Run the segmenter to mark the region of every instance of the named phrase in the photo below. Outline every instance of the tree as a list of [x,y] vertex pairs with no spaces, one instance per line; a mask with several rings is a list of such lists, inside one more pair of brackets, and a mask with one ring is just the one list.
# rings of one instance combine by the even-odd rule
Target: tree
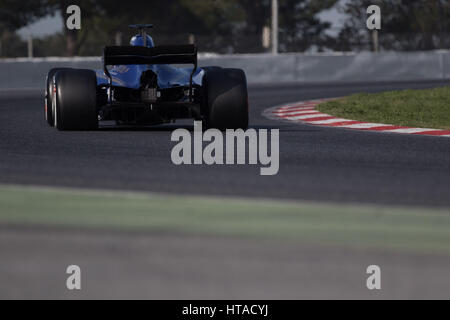
[[[129,1],[93,0],[37,0],[24,2],[26,5],[19,16],[4,20],[15,30],[47,14],[60,15],[65,23],[68,16],[65,11],[69,5],[77,5],[81,8],[82,24],[81,30],[69,30],[64,26],[62,33],[65,39],[66,50],[55,54],[76,55],[98,55],[104,45],[114,44],[118,35],[122,34],[122,38],[129,38],[134,31],[128,30],[128,23],[153,23],[156,27],[151,32],[158,44],[186,43],[194,35],[200,51],[210,51],[222,53],[245,52],[263,52],[262,41],[263,27],[270,26],[271,16],[271,0],[133,0]],[[330,26],[316,18],[319,12],[334,5],[337,0],[280,0],[280,50],[285,51],[303,51],[315,45],[320,49],[326,46],[325,30]],[[16,0],[0,0],[0,9],[7,8],[9,12],[20,8],[24,5]],[[60,43],[59,36],[46,39],[54,44]],[[44,42],[40,40],[40,47],[44,46]],[[48,52],[46,49],[39,52]]]
[[262,42],[262,34],[264,26],[270,25],[271,17],[271,0],[262,0],[258,1],[248,0],[240,0],[238,2],[244,13],[244,18],[243,25],[235,32],[237,39],[238,51],[245,52],[259,52],[263,51]]
[[66,11],[67,7],[73,4],[78,5],[82,8],[84,27],[80,32],[76,30],[72,31],[64,27],[63,33],[66,38],[66,50],[65,54],[71,56],[78,53],[86,38],[89,31],[89,25],[92,18],[101,13],[100,1],[92,0],[38,0],[28,1],[6,0],[0,0],[0,27],[2,31],[12,33],[21,28],[32,23],[40,18],[50,14],[53,15],[60,14],[64,22],[67,18]]
[[356,49],[366,49],[370,48],[370,34],[366,27],[366,18],[367,20],[366,8],[372,4],[377,4],[381,7],[382,28],[379,33],[380,47],[386,50],[429,50],[443,48],[448,48],[450,45],[449,35],[450,25],[450,2],[446,0],[386,0],[382,1],[366,0],[351,0],[340,10],[349,16],[341,33],[342,41],[347,42],[347,46]]
[[320,21],[317,14],[334,6],[338,0],[280,0],[280,43],[283,50],[288,52],[297,51],[304,51],[315,46],[318,51],[322,51],[327,45],[328,37],[324,32],[330,27],[330,23]]
[[13,32],[27,25],[44,16],[49,13],[48,8],[44,4],[46,0],[25,1],[9,0],[0,0],[0,26],[2,31]]
[[[66,40],[66,55],[73,56],[79,53],[91,30],[93,20],[98,16],[102,16],[103,12],[101,4],[101,1],[93,0],[46,0],[43,5],[47,11],[54,15],[55,14],[60,14],[64,23],[63,30]],[[81,8],[82,20],[82,26],[81,30],[70,30],[64,25],[68,16],[66,12],[67,8],[72,5],[76,5]]]
[[21,52],[26,53],[26,44],[15,32],[19,29],[27,25],[37,19],[48,13],[42,6],[42,1],[38,0],[32,2],[30,1],[24,3],[22,2],[11,0],[0,0],[0,56],[15,56]]
[[[209,9],[214,12],[212,8],[216,8],[215,15],[208,15],[215,18],[208,24],[209,28],[213,27],[220,36],[229,39],[224,43],[231,43],[234,52],[264,52],[262,45],[262,34],[264,26],[270,26],[271,20],[271,0],[217,0],[208,2]],[[321,48],[325,46],[326,39],[325,32],[330,25],[321,21],[317,16],[318,13],[335,5],[338,0],[279,0],[280,42],[280,50],[285,51],[303,51],[315,45]],[[204,11],[198,10],[198,3],[204,1],[192,0],[184,0],[184,4],[189,3],[188,7],[191,7],[193,12],[197,12],[201,17],[205,17]]]

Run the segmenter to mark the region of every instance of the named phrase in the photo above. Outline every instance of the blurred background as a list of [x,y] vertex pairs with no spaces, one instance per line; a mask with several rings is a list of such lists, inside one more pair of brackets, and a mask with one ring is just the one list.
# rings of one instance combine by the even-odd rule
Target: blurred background
[[[89,56],[99,56],[104,45],[126,44],[131,35],[128,24],[134,22],[147,22],[156,25],[152,33],[159,44],[180,43],[197,43],[200,52],[225,53],[262,53],[271,51],[272,17],[274,13],[272,0],[215,0],[207,1],[185,0],[137,0],[132,2],[124,1],[89,0],[74,1],[70,0],[44,0],[28,1],[0,0],[0,57]],[[412,0],[408,1],[392,0],[278,0],[278,52],[333,52],[389,50],[406,51],[446,49],[450,43],[450,2],[443,0]],[[382,12],[382,31],[375,43],[372,33],[366,27],[366,8],[372,4],[380,5]],[[65,9],[72,4],[78,4],[82,9],[82,32],[69,31],[64,27],[67,16]]]
[[[408,117],[420,121],[418,110],[450,129],[450,90],[432,91],[450,84],[450,1],[446,0],[107,0],[0,0],[0,299],[93,298],[214,299],[388,299],[449,298],[450,288],[450,151],[448,138],[351,130],[310,125],[299,122],[278,121],[269,116],[277,106],[359,94],[371,102],[378,92],[424,89],[422,100],[415,99],[414,91],[403,91],[395,101],[407,105]],[[104,45],[126,45],[134,32],[127,25],[135,23],[154,23],[151,33],[157,45],[195,43],[199,49],[199,65],[243,69],[247,75],[250,110],[250,128],[280,130],[280,172],[272,177],[259,176],[259,166],[248,165],[226,166],[175,166],[169,157],[176,142],[171,141],[171,131],[181,128],[193,129],[192,120],[154,127],[117,127],[105,125],[93,132],[60,132],[48,126],[44,116],[45,80],[49,70],[56,67],[99,69]],[[83,290],[76,292],[66,290],[66,267],[75,264],[82,268]],[[380,265],[382,272],[382,291],[366,289],[367,265]],[[81,31],[68,31],[66,7],[75,4],[81,7]],[[366,27],[368,5],[381,6],[381,31],[371,31]],[[390,96],[378,103],[387,110],[394,99]],[[438,113],[427,113],[436,105]]]

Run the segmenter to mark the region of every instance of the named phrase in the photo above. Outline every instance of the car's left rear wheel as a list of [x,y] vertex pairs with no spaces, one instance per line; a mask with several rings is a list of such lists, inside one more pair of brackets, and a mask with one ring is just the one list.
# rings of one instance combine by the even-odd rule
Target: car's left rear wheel
[[70,68],[52,68],[48,73],[46,79],[45,101],[45,107],[44,105],[46,121],[49,125],[53,127],[55,122],[53,104],[54,89],[54,85],[53,80],[55,75],[58,71],[67,70]]
[[53,100],[54,120],[55,127],[61,130],[94,130],[98,128],[97,92],[97,84],[95,71],[90,70],[76,69],[58,71],[55,75],[56,92]]

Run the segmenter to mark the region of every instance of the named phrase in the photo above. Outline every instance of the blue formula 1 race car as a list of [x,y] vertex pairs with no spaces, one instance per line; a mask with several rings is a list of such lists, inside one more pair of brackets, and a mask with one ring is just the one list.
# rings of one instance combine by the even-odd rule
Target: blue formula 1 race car
[[[221,129],[246,129],[248,125],[248,100],[246,76],[243,70],[217,67],[197,68],[197,51],[195,45],[154,46],[153,40],[145,31],[153,25],[133,25],[129,27],[138,29],[139,33],[131,39],[130,46],[108,46],[104,48],[103,61],[103,70],[95,70],[63,68],[56,68],[49,71],[46,82],[45,113],[48,124],[60,130],[96,130],[100,121],[114,121],[118,125],[137,125],[142,126],[169,123],[179,119],[189,118],[202,121],[204,127]],[[192,63],[193,67],[180,66]]]

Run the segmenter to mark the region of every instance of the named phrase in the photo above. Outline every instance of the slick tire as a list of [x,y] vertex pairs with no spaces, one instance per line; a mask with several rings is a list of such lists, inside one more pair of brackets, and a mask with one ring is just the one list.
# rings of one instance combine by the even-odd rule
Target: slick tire
[[55,112],[55,126],[59,130],[71,130],[75,131],[92,130],[96,130],[98,126],[97,95],[97,84],[95,72],[91,70],[75,69],[58,71],[55,75],[56,93],[53,105]]
[[54,126],[54,117],[52,105],[52,102],[54,91],[53,79],[55,75],[58,71],[64,70],[68,70],[70,68],[52,68],[48,73],[46,77],[45,98],[45,103],[44,107],[45,113],[45,117],[48,124],[52,127]]
[[247,129],[249,121],[249,109],[248,104],[247,81],[244,71],[240,69],[212,68],[206,70],[203,79],[204,100],[202,109],[204,126],[207,128],[215,128],[220,130],[233,129]]

